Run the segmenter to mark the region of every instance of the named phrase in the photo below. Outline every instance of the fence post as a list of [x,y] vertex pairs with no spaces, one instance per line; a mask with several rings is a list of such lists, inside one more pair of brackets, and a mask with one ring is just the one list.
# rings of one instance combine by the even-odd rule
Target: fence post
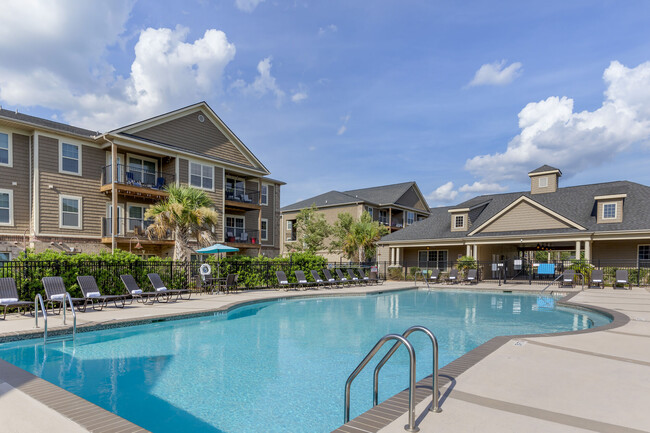
[[640,287],[640,282],[641,278],[640,271],[640,264],[641,263],[637,262],[637,287]]

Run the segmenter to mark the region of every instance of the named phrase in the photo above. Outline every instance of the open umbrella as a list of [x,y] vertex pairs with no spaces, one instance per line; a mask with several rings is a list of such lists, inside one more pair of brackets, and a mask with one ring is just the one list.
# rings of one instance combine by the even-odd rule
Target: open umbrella
[[206,254],[210,254],[228,252],[232,252],[239,251],[239,249],[234,247],[227,246],[222,244],[214,244],[214,245],[196,250],[197,253]]

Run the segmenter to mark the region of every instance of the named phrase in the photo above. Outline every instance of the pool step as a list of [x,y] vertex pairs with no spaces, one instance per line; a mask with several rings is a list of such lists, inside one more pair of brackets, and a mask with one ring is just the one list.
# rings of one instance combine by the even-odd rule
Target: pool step
[[62,342],[65,341],[74,341],[74,335],[72,334],[61,334],[63,335],[59,335],[52,337],[48,336],[48,338],[44,340],[45,344]]

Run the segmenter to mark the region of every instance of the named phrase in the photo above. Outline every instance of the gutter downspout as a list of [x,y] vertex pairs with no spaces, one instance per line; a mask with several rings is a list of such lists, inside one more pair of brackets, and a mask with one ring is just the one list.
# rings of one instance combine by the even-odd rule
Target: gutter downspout
[[100,138],[102,138],[111,145],[111,202],[112,206],[111,219],[111,254],[114,254],[116,247],[116,235],[118,228],[118,203],[116,186],[117,174],[118,173],[117,166],[117,152],[115,143],[107,138],[105,134]]

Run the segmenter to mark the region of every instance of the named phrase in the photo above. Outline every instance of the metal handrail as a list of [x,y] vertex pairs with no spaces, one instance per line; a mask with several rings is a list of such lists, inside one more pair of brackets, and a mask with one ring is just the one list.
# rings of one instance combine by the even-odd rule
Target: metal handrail
[[38,328],[38,311],[39,303],[43,313],[44,323],[44,342],[48,341],[47,340],[47,313],[44,304],[43,299],[40,293],[38,293],[35,298],[35,314],[34,312],[35,318],[35,327]]
[[72,312],[73,318],[73,331],[72,335],[74,341],[76,334],[76,314],[72,300],[71,296],[70,296],[69,292],[65,292],[63,303],[63,324],[66,325],[66,300],[69,304]]
[[363,369],[386,342],[390,340],[397,340],[407,348],[410,360],[409,371],[409,423],[405,426],[405,430],[411,432],[418,432],[419,428],[415,426],[415,400],[414,396],[416,387],[415,384],[416,361],[414,349],[410,342],[404,337],[398,334],[388,334],[381,338],[348,378],[345,385],[344,423],[349,422],[350,414],[350,390],[352,382]]
[[[438,367],[438,358],[439,352],[437,339],[433,333],[427,328],[422,326],[417,325],[409,328],[401,335],[406,338],[415,331],[420,331],[426,334],[431,340],[433,352],[433,371],[432,376],[433,380],[432,389],[432,404],[430,411],[438,413],[442,411],[439,406],[439,390]],[[373,406],[378,405],[378,393],[379,373],[381,369],[397,350],[402,342],[398,341],[389,351],[376,366],[374,372],[373,395]]]
[[[539,294],[541,295],[551,286],[561,278],[563,278],[564,274],[565,273],[562,273],[544,288]],[[581,289],[584,290],[584,286],[585,278],[583,274],[581,273],[575,273],[574,276],[580,276],[581,278]],[[551,291],[552,295],[553,291]]]

